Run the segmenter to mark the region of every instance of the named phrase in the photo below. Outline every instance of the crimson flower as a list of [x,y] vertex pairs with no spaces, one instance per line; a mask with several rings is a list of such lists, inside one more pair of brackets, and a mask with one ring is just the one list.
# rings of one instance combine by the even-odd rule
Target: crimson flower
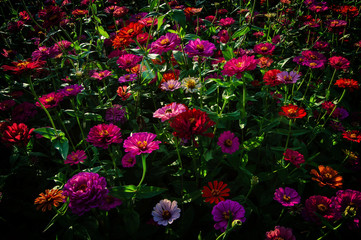
[[46,61],[32,61],[29,59],[27,60],[20,60],[16,62],[12,62],[12,63],[14,66],[3,65],[2,67],[4,71],[12,71],[14,75],[19,75],[23,73],[27,73],[30,72],[30,71],[41,67],[44,66],[45,62]]
[[229,196],[230,189],[225,187],[227,187],[227,184],[225,184],[221,181],[219,182],[216,180],[212,182],[208,182],[208,186],[204,186],[202,192],[202,197],[204,197],[206,202],[218,204],[218,202],[226,200],[222,197],[226,197]]
[[361,142],[361,132],[357,130],[349,130],[342,133],[343,137],[343,138],[347,139],[347,140],[359,143]]
[[10,146],[13,145],[21,146],[22,147],[27,145],[31,137],[31,133],[33,132],[34,128],[30,129],[23,123],[18,124],[14,122],[11,126],[7,126],[3,132],[2,133],[1,140],[6,144]]
[[343,79],[338,79],[334,85],[335,85],[341,88],[347,88],[351,91],[349,92],[353,92],[353,90],[357,90],[359,87],[359,86],[358,82],[352,79],[347,79],[341,78]]
[[259,61],[258,59],[254,59],[254,56],[250,56],[244,55],[242,57],[229,60],[224,66],[224,68],[221,72],[225,75],[232,76],[236,75],[237,78],[241,78],[244,71],[248,71],[253,70],[256,68]]
[[279,112],[279,115],[285,116],[292,119],[298,118],[302,118],[306,116],[306,112],[305,111],[302,107],[298,107],[297,105],[289,104],[289,105],[281,107],[282,112]]

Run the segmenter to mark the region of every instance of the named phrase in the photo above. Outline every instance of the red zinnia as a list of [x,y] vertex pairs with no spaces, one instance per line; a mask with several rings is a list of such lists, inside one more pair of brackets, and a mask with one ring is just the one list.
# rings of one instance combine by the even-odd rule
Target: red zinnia
[[281,71],[277,69],[267,71],[264,75],[263,78],[265,85],[267,85],[272,86],[270,87],[276,86],[282,83],[282,82],[278,80],[277,74],[280,73],[281,73]]
[[343,138],[344,138],[351,141],[359,143],[361,142],[361,135],[360,131],[356,130],[350,130],[343,132]]
[[113,41],[113,47],[116,49],[123,47],[129,46],[130,44],[134,42],[135,41],[131,38],[138,36],[137,35],[141,33],[144,26],[143,24],[131,22],[128,26],[124,27],[118,31],[116,36],[114,40]]
[[213,137],[213,133],[205,133],[210,127],[215,125],[215,122],[208,117],[207,113],[197,109],[188,109],[187,111],[179,114],[170,122],[170,126],[175,130],[173,133],[174,136],[190,140],[190,139],[194,140],[194,135],[201,135],[211,137]]
[[338,79],[334,85],[335,85],[341,88],[347,88],[352,92],[354,90],[358,89],[359,87],[359,86],[358,82],[352,79]]
[[289,104],[289,105],[281,107],[282,112],[279,112],[279,115],[285,116],[292,119],[297,118],[302,118],[306,116],[306,112],[305,111],[302,107],[298,107],[297,105]]
[[220,201],[224,201],[225,200],[223,197],[229,196],[230,189],[225,187],[227,187],[227,184],[225,184],[221,181],[219,182],[216,180],[212,182],[208,182],[208,186],[204,186],[202,192],[202,197],[206,198],[205,201],[206,202],[218,204]]
[[13,145],[22,146],[26,146],[28,143],[31,137],[31,133],[33,132],[34,128],[33,128],[29,130],[27,126],[23,123],[18,124],[14,122],[11,126],[7,126],[3,133],[2,134],[1,140],[6,144],[10,146]]
[[4,71],[11,71],[16,75],[31,71],[31,70],[36,69],[42,67],[45,63],[45,61],[36,61],[32,62],[29,58],[28,60],[20,60],[16,62],[12,62],[12,63],[14,66],[3,65],[2,67]]

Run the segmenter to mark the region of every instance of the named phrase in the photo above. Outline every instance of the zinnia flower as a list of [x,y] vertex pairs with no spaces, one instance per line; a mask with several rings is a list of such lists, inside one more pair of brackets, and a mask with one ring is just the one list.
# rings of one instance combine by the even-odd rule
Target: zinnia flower
[[162,90],[167,91],[173,91],[180,88],[181,87],[181,83],[179,81],[175,80],[169,80],[164,82],[163,82],[160,87]]
[[226,230],[229,220],[233,221],[236,220],[241,220],[239,221],[244,222],[246,221],[245,214],[245,210],[243,206],[237,202],[230,200],[224,200],[226,201],[221,201],[216,205],[213,207],[212,212],[213,218],[216,223],[214,226],[216,230],[220,230],[223,232]]
[[11,114],[11,119],[13,122],[20,123],[24,123],[28,121],[32,118],[37,114],[36,107],[34,104],[28,102],[24,102],[14,107],[14,108]]
[[194,40],[190,40],[188,44],[185,46],[184,51],[189,57],[199,56],[199,57],[203,56],[204,57],[209,57],[213,55],[216,48],[214,44],[210,42],[205,40],[196,39]]
[[200,135],[204,136],[213,137],[213,133],[205,133],[210,127],[215,125],[215,122],[209,119],[207,113],[197,109],[188,109],[188,110],[177,115],[170,123],[170,127],[174,128],[175,131],[173,133],[174,136],[190,140],[194,140],[195,135]]
[[361,135],[360,131],[356,130],[346,130],[348,131],[344,131],[342,135],[343,135],[343,138],[347,139],[347,140],[359,143],[361,142]]
[[266,233],[266,240],[296,240],[296,237],[293,235],[292,230],[291,228],[287,228],[282,226],[275,226],[275,229],[271,231],[267,232]]
[[331,200],[332,200],[331,207],[332,207],[341,215],[346,218],[352,219],[353,220],[353,224],[358,228],[360,223],[361,217],[361,192],[356,190],[347,189],[345,190],[341,190],[337,191],[336,196],[332,197]]
[[136,74],[127,74],[122,76],[118,79],[119,84],[120,83],[129,82],[135,81],[137,79],[138,75]]
[[100,81],[107,77],[112,75],[112,72],[108,70],[103,70],[105,71],[98,71],[100,72],[94,71],[91,77],[96,79]]
[[67,86],[62,89],[60,89],[58,93],[63,95],[64,96],[75,96],[81,92],[84,88],[83,86],[76,84],[74,85]]
[[218,204],[218,202],[226,200],[222,197],[226,197],[229,196],[230,189],[225,187],[227,187],[227,184],[225,184],[221,181],[219,182],[216,180],[212,182],[208,182],[208,186],[204,186],[202,192],[202,197],[204,197],[206,202]]
[[310,172],[310,174],[314,175],[316,177],[312,177],[312,180],[317,181],[319,185],[319,186],[323,187],[324,186],[329,186],[333,188],[339,187],[340,188],[341,188],[343,184],[342,181],[343,180],[342,176],[338,174],[338,172],[332,168],[328,166],[319,165],[318,168],[319,172],[316,171],[318,170],[312,169]]
[[46,62],[44,61],[32,61],[30,59],[26,60],[20,60],[16,62],[12,62],[12,64],[15,66],[2,65],[3,71],[11,71],[14,73],[12,74],[19,75],[25,73],[29,73],[30,71],[35,70],[44,66]]
[[188,108],[183,104],[179,104],[174,102],[172,103],[167,105],[161,108],[156,110],[153,115],[154,118],[159,118],[163,122],[172,118],[183,112],[185,112]]
[[[44,95],[40,97],[39,96],[39,101],[40,101],[42,105],[44,105],[45,108],[53,108],[57,106],[58,106],[59,102],[63,100],[64,95],[61,93],[51,92],[51,93]],[[40,103],[38,102],[36,102],[36,106],[41,107]]]
[[124,101],[128,99],[131,95],[130,91],[129,90],[128,86],[119,86],[117,90],[117,95]]
[[133,167],[136,163],[136,155],[134,153],[130,152],[128,153],[126,153],[122,158],[121,162],[122,166],[126,168]]
[[182,87],[185,91],[185,93],[193,93],[200,89],[201,87],[201,85],[199,81],[199,78],[191,77],[187,77],[182,80],[182,84],[181,85]]
[[284,155],[284,159],[287,161],[289,161],[293,164],[298,168],[301,166],[299,165],[305,162],[304,157],[303,155],[298,152],[291,149],[287,149],[283,155]]
[[106,195],[102,203],[100,204],[99,209],[106,211],[108,211],[122,204],[122,201],[119,199],[112,196],[108,194],[109,195]]
[[347,88],[351,91],[349,92],[353,92],[353,91],[358,89],[359,87],[359,83],[356,81],[352,79],[347,79],[341,78],[343,79],[338,79],[334,85],[335,85],[341,88]]
[[294,119],[298,118],[302,118],[306,116],[306,114],[305,110],[301,107],[295,106],[297,105],[290,104],[289,105],[281,107],[282,112],[279,112],[279,115],[288,117],[289,118]]
[[114,123],[114,124],[118,122],[121,124],[125,123],[127,121],[126,112],[126,111],[123,106],[122,106],[118,104],[114,104],[112,107],[106,110],[105,120],[108,122]]
[[76,152],[72,152],[69,154],[64,162],[64,164],[70,164],[71,166],[79,163],[84,162],[85,158],[86,160],[87,158],[85,151],[81,150],[77,150]]
[[35,204],[39,205],[35,208],[38,210],[41,209],[43,213],[44,212],[48,210],[51,210],[53,206],[56,207],[58,207],[60,203],[64,201],[65,197],[66,196],[62,195],[63,191],[55,188],[53,189],[47,189],[46,188],[45,193],[40,193],[38,198],[35,199],[34,204]]
[[73,213],[78,215],[82,215],[93,208],[100,207],[103,203],[109,191],[106,187],[107,184],[105,178],[100,176],[96,173],[90,172],[80,172],[67,181],[63,189],[63,195],[69,198],[69,207]]
[[21,147],[25,147],[28,143],[31,137],[32,131],[33,133],[34,128],[28,130],[28,126],[23,123],[18,124],[14,122],[11,126],[7,126],[3,132],[1,138],[2,142],[9,146],[15,145]]
[[266,72],[263,77],[263,80],[266,86],[267,85],[272,86],[270,87],[276,86],[284,82],[282,81],[280,81],[278,77],[278,74],[282,72],[281,71],[277,69],[273,69]]
[[226,153],[231,154],[235,152],[239,149],[239,141],[237,137],[233,133],[229,131],[224,131],[220,136],[217,143],[221,148],[223,153]]
[[297,191],[291,188],[287,187],[283,188],[281,187],[275,190],[274,197],[273,199],[277,201],[285,207],[291,207],[296,205],[300,203],[301,199],[301,198],[297,192]]
[[122,138],[121,129],[115,125],[111,124],[106,124],[102,123],[91,128],[86,141],[91,143],[96,147],[100,147],[104,149],[108,148],[110,144],[115,143],[120,143],[122,142]]
[[316,222],[314,223],[320,224],[321,222],[319,215],[326,220],[330,220],[329,221],[338,219],[339,215],[331,205],[332,200],[324,196],[316,195],[308,198],[305,202],[305,206],[302,213],[303,216],[306,220]]
[[272,55],[273,51],[274,51],[275,47],[273,44],[269,43],[261,43],[254,46],[254,52],[258,54],[265,55]]
[[139,133],[134,133],[125,140],[123,146],[125,148],[125,152],[130,152],[136,155],[139,155],[143,153],[150,153],[154,151],[155,150],[159,149],[159,145],[162,141],[152,141],[155,139],[157,135],[152,133],[144,132],[137,132]]
[[142,57],[137,55],[131,54],[125,54],[121,56],[120,56],[117,61],[116,63],[119,65],[119,68],[126,69],[130,69],[136,66],[142,59]]
[[344,70],[349,68],[350,67],[350,63],[346,58],[339,56],[334,56],[330,58],[329,59],[329,64],[334,68],[340,70],[338,69],[342,69]]
[[279,81],[285,84],[293,84],[297,82],[299,80],[300,76],[300,75],[293,71],[289,72],[285,71],[277,74],[278,81]]
[[160,225],[167,226],[168,224],[172,224],[174,220],[178,219],[180,216],[181,209],[177,207],[177,202],[175,201],[171,201],[167,199],[163,199],[158,203],[156,205],[153,209],[152,214],[154,221],[158,223]]
[[154,41],[151,45],[151,53],[155,53],[160,54],[176,49],[176,47],[180,46],[181,40],[179,36],[177,34],[173,33],[166,33],[165,35],[160,37],[158,40]]
[[236,75],[237,78],[241,78],[244,71],[248,71],[253,70],[257,67],[259,60],[254,58],[254,56],[250,56],[244,55],[242,57],[229,60],[224,66],[222,72],[223,74],[228,76],[232,76]]

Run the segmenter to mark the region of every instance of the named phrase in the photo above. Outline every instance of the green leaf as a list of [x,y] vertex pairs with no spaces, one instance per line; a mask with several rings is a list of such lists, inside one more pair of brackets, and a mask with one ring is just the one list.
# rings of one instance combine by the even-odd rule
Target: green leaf
[[85,120],[98,121],[103,121],[102,116],[100,114],[92,113],[86,113],[84,114],[84,118]]
[[69,147],[68,140],[68,139],[64,136],[60,138],[57,138],[53,140],[52,141],[54,148],[56,148],[60,153],[63,159],[65,160],[68,154]]
[[194,34],[186,34],[184,37],[185,40],[191,40],[200,39],[200,37],[198,35]]
[[[306,129],[302,129],[300,130],[292,130],[290,133],[290,136],[298,136],[303,135],[310,132],[310,130]],[[276,133],[278,134],[287,136],[289,133],[289,131],[286,129],[276,129],[270,132]]]
[[237,31],[233,34],[231,39],[234,39],[244,35],[250,31],[250,28],[247,26],[245,26],[243,27]]
[[233,50],[230,46],[226,46],[225,49],[223,46],[222,52],[225,59],[226,60],[228,61],[229,60],[235,57],[234,56]]
[[167,189],[151,186],[142,186],[138,192],[136,194],[136,198],[141,199],[151,198],[160,194],[166,191],[167,191]]
[[140,222],[140,218],[138,213],[133,209],[125,209],[122,213],[124,224],[127,231],[130,235],[133,235],[138,231]]
[[174,20],[183,27],[185,27],[186,23],[186,17],[183,10],[181,10],[175,9],[177,10],[173,10],[172,15],[172,19]]
[[109,34],[105,31],[103,27],[99,25],[97,28],[97,30],[99,33],[101,35],[106,38],[109,38]]
[[167,14],[160,16],[157,18],[157,28],[158,32],[161,27],[164,21],[164,17],[165,18]]
[[35,132],[48,139],[51,139],[59,135],[59,130],[56,130],[52,128],[44,127],[46,128],[39,128],[34,130],[34,132]]
[[122,186],[112,187],[109,194],[117,198],[132,198],[136,192],[136,188],[138,188],[134,185],[124,185],[126,186]]
[[262,136],[252,138],[248,140],[243,142],[243,147],[246,149],[244,150],[250,151],[260,146],[262,142],[264,139],[264,134],[260,135]]

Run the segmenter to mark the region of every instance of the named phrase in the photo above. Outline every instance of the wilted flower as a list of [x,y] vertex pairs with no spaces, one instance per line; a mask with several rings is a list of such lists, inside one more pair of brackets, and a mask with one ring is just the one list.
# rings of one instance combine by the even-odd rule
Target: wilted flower
[[224,131],[220,136],[217,143],[221,148],[223,153],[227,153],[231,154],[235,152],[239,149],[239,141],[237,137],[233,133],[229,131]]
[[245,210],[243,206],[237,202],[236,201],[228,200],[224,200],[226,201],[221,201],[216,205],[213,207],[212,212],[213,218],[216,223],[214,226],[216,230],[221,230],[223,233],[226,229],[229,221],[231,218],[231,221],[238,220],[244,222],[246,221],[245,214]]
[[154,151],[155,150],[159,149],[159,145],[162,141],[152,141],[155,139],[157,135],[152,133],[144,132],[137,132],[139,133],[134,133],[125,140],[123,146],[125,148],[125,152],[130,152],[136,155],[139,155],[143,153],[150,153]]
[[180,216],[181,209],[177,207],[177,202],[175,201],[171,201],[167,199],[163,199],[158,203],[156,205],[153,209],[152,214],[154,221],[158,223],[160,225],[167,226],[168,224],[172,224],[174,220],[178,219]]
[[63,193],[63,191],[55,188],[51,189],[47,189],[46,188],[45,193],[40,193],[38,198],[35,199],[34,204],[39,205],[35,208],[38,210],[41,209],[43,213],[44,212],[48,210],[51,210],[53,206],[56,207],[58,207],[60,203],[61,203],[64,201],[65,197],[62,193]]
[[106,124],[102,123],[95,126],[91,128],[87,138],[87,142],[91,143],[96,147],[100,147],[104,149],[108,148],[110,144],[115,143],[121,143],[122,141],[122,135],[120,131],[121,129],[115,125],[111,124]]
[[205,199],[205,202],[213,203],[217,204],[218,202],[226,200],[222,197],[226,197],[229,196],[230,189],[225,187],[227,187],[227,184],[225,184],[221,181],[219,182],[216,180],[212,182],[208,182],[208,186],[210,187],[204,186],[202,192],[202,197],[206,198]]
[[283,188],[281,187],[275,190],[274,197],[273,199],[277,201],[285,207],[290,207],[299,204],[301,200],[301,198],[297,192],[297,191],[291,188],[287,187]]
[[90,172],[80,172],[67,181],[63,189],[63,195],[69,198],[69,207],[73,213],[78,215],[82,215],[93,208],[100,207],[103,203],[109,191],[106,187],[107,183],[105,178],[100,176],[96,173]]

